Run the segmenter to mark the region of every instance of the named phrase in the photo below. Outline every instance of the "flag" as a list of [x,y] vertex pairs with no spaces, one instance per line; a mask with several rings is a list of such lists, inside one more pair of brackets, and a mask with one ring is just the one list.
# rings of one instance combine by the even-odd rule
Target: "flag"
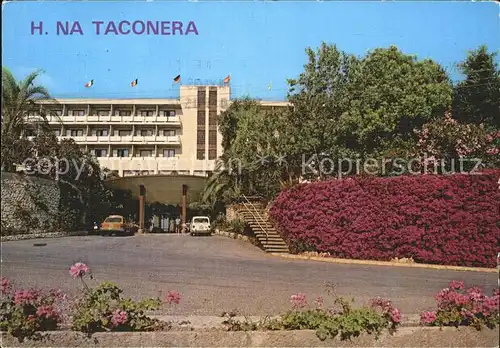
[[223,80],[224,84],[228,84],[230,82],[231,76],[229,75]]
[[92,86],[94,84],[94,80],[93,79],[91,80],[87,83],[86,82],[85,87],[87,87],[87,88]]
[[138,83],[138,79],[135,79],[135,80],[131,82],[131,87],[133,87],[137,85]]
[[173,79],[175,84],[176,83],[177,83],[181,81],[181,75],[180,74],[178,75]]

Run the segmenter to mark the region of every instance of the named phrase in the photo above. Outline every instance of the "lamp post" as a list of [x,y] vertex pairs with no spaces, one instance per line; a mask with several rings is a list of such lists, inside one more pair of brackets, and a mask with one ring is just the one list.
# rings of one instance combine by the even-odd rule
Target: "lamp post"
[[186,222],[186,214],[187,206],[186,208],[187,202],[186,204],[187,189],[187,185],[183,184],[182,187],[182,197],[181,201],[182,209],[182,231],[185,232]]
[[145,217],[144,214],[145,202],[145,198],[146,190],[144,185],[140,185],[139,190],[140,188],[139,201],[139,233],[144,233],[144,221]]

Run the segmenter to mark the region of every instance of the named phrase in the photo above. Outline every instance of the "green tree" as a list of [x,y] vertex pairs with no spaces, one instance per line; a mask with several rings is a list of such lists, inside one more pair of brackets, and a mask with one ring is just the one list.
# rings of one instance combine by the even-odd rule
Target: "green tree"
[[319,163],[325,157],[329,158],[338,156],[341,151],[338,140],[342,115],[348,111],[352,86],[352,82],[359,72],[360,62],[358,58],[341,51],[334,45],[323,44],[316,50],[307,47],[306,52],[308,59],[303,72],[295,79],[288,80],[290,88],[288,98],[294,108],[287,115],[287,137],[281,136],[282,140],[287,140],[288,144],[282,146],[293,152],[293,158],[304,156],[309,159],[313,155],[316,159],[314,163],[319,171],[320,177],[323,171],[319,170]]
[[454,89],[454,97],[453,114],[454,118],[466,123],[483,124],[487,127],[498,130],[500,127],[500,70],[498,64],[495,60],[497,56],[496,52],[488,53],[487,47],[483,45],[476,50],[470,51],[466,59],[459,64],[459,69],[466,78],[457,84]]
[[338,143],[344,145],[349,149],[357,151],[363,156],[380,154],[392,149],[394,142],[406,141],[414,137],[414,129],[421,128],[423,124],[437,118],[441,117],[451,105],[452,97],[452,85],[444,69],[438,64],[429,59],[420,61],[413,56],[404,54],[393,46],[389,48],[379,48],[369,53],[362,60],[358,71],[353,77],[352,84],[349,89],[349,106],[339,119]]

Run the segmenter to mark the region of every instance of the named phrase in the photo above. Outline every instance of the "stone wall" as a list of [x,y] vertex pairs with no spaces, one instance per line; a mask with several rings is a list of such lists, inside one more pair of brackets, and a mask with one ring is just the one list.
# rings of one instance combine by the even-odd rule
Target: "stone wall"
[[57,182],[51,180],[11,173],[1,172],[1,225],[2,235],[26,233],[37,233],[52,232],[53,227],[58,214],[60,198],[60,190]]

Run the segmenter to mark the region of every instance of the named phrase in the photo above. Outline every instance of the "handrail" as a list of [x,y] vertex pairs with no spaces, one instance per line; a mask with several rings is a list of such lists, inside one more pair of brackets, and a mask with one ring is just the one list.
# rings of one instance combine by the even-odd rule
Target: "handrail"
[[[266,242],[268,242],[268,235],[267,231],[263,228],[259,221],[259,220],[249,208],[245,205],[245,206],[250,213],[251,213],[254,219],[257,223],[261,229],[266,235]],[[250,206],[256,211],[257,215],[259,215],[259,213],[255,206],[253,205],[243,193],[242,195],[243,197]]]

